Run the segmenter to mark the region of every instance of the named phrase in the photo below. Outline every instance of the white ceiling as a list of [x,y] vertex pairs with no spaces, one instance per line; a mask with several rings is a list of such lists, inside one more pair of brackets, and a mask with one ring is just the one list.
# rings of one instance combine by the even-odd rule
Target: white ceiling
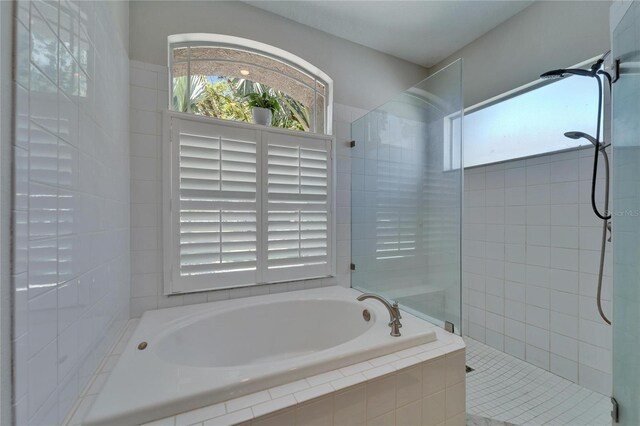
[[296,1],[253,0],[246,3],[314,28],[426,67],[434,65],[456,51],[516,14],[531,4],[534,0],[488,1],[479,0],[475,1],[450,0],[446,1],[328,1],[324,0]]

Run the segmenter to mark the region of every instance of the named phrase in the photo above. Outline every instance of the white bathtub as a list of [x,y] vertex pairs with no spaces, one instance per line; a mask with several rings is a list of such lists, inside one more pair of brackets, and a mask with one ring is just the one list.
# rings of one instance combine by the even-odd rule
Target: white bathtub
[[[406,313],[402,320],[401,337],[390,337],[389,314],[382,304],[374,300],[357,301],[358,291],[337,287],[324,288],[253,297],[146,312],[85,420],[87,425],[135,425],[230,399],[436,340],[435,327]],[[363,319],[363,309],[370,310],[371,318],[368,322]],[[147,342],[146,350],[137,349],[141,342]]]

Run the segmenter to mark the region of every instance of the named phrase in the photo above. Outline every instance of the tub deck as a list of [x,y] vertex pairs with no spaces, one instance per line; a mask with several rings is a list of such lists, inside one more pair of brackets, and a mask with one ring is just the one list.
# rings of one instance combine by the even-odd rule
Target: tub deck
[[[308,384],[320,384],[333,390],[333,380],[325,381],[330,375],[334,380],[346,379],[344,372],[354,368],[363,368],[362,377],[388,373],[395,368],[387,362],[393,360],[400,362],[401,358],[394,354],[406,351],[415,353],[414,361],[420,361],[416,354],[423,354],[456,342],[446,340],[454,337],[436,327],[409,314],[403,313],[402,337],[389,337],[388,311],[377,301],[355,302],[370,310],[376,320],[364,333],[342,344],[315,353],[267,362],[244,365],[214,367],[186,365],[168,361],[153,350],[161,338],[173,329],[205,316],[217,315],[228,310],[247,308],[264,303],[289,301],[295,303],[313,300],[327,300],[354,301],[360,291],[338,287],[323,288],[262,296],[152,311],[145,313],[84,421],[88,425],[104,425],[108,424],[135,425],[183,412],[243,398],[245,396],[303,380]],[[147,349],[139,350],[137,346],[143,341],[147,343]],[[318,390],[299,389],[312,394]],[[274,340],[287,337],[274,334]]]

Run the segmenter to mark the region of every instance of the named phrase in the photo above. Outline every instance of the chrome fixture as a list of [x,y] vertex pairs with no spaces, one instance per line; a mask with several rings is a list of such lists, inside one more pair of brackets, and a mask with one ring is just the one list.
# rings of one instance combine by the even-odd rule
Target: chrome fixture
[[367,322],[370,321],[371,317],[371,315],[368,309],[364,309],[362,315],[363,315],[363,319]]
[[564,78],[572,75],[595,78],[598,86],[598,103],[595,138],[591,137],[585,137],[585,133],[575,132],[571,132],[565,133],[565,136],[575,139],[583,137],[589,140],[595,147],[592,183],[591,202],[594,213],[601,219],[606,221],[612,218],[606,211],[602,214],[598,209],[595,203],[596,172],[598,167],[598,160],[602,145],[600,142],[601,124],[601,120],[603,113],[603,82],[601,77],[604,77],[608,83],[609,90],[611,89],[612,79],[609,73],[602,69],[603,68],[604,60],[610,52],[607,52],[591,66],[589,70],[581,69],[558,69],[545,72],[539,76],[543,79]]
[[357,301],[362,301],[368,299],[374,299],[379,301],[386,307],[389,312],[390,317],[390,321],[388,325],[391,327],[390,335],[396,337],[402,336],[399,330],[402,326],[400,320],[401,318],[398,302],[394,300],[393,305],[388,301],[382,297],[374,294],[369,293],[365,293],[357,297]]
[[[565,136],[572,139],[578,139],[583,138],[594,144],[594,156],[591,189],[591,204],[593,211],[603,222],[602,240],[597,292],[597,305],[599,313],[602,318],[607,324],[611,325],[611,322],[603,312],[601,300],[602,284],[602,278],[604,263],[606,236],[609,226],[609,222],[611,215],[608,210],[609,186],[609,160],[605,149],[608,145],[603,144],[600,140],[601,126],[601,121],[603,114],[603,79],[607,82],[610,91],[613,81],[611,76],[604,68],[604,64],[605,58],[609,55],[610,51],[601,56],[588,70],[582,69],[559,69],[546,72],[539,76],[544,79],[555,78],[563,78],[571,75],[594,78],[598,86],[598,105],[596,121],[596,130],[595,137],[582,132],[573,131],[565,133]],[[606,175],[604,213],[601,213],[596,205],[595,198],[595,191],[599,157],[601,154],[604,158]]]
[[[583,138],[591,142],[599,153],[603,156],[605,173],[604,204],[604,210],[606,217],[611,217],[609,214],[609,192],[610,182],[609,159],[605,148],[609,146],[601,144],[597,139],[592,136],[582,132],[574,131],[564,133],[567,138],[576,139]],[[597,287],[597,296],[596,298],[598,311],[603,320],[610,326],[611,322],[605,314],[603,310],[601,296],[606,243],[607,239],[607,232],[610,231],[610,221],[607,219],[603,219],[600,259]],[[597,174],[597,168],[594,168],[592,182],[595,182]],[[595,199],[595,185],[592,185],[592,199]]]

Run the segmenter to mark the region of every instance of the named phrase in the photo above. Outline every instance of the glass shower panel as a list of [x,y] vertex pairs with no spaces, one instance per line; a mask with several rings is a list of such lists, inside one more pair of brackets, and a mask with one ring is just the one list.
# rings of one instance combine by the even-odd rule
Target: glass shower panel
[[640,104],[640,18],[640,4],[637,0],[629,8],[613,33],[613,59],[620,59],[620,78],[613,86],[612,109],[612,130],[614,175],[613,200],[613,275],[614,279],[613,302],[613,395],[619,403],[619,420],[621,425],[636,426],[640,424],[640,240]]
[[351,210],[352,214],[352,287],[362,291],[376,293],[400,303],[401,308],[439,325],[450,322],[459,334],[461,319],[461,241],[462,157],[462,60],[458,60],[352,123],[352,138],[355,142],[352,152]]

